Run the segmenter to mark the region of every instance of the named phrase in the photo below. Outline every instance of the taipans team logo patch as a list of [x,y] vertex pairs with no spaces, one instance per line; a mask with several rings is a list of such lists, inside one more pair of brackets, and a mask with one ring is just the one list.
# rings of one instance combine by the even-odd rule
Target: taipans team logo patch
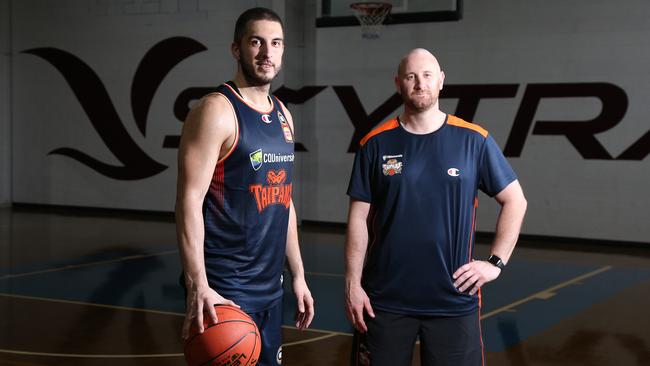
[[285,170],[281,170],[277,171],[269,170],[267,174],[267,180],[269,184],[282,184],[286,179],[286,172]]
[[282,363],[282,346],[280,346],[276,355],[276,360],[278,365],[281,365]]
[[279,110],[277,114],[280,121],[284,137],[286,142],[289,143],[293,143],[293,134],[289,125],[287,121],[283,115]]
[[272,122],[272,121],[269,115],[268,114],[263,114],[261,117],[261,119],[264,123],[268,124]]
[[447,170],[447,174],[450,176],[454,177],[458,177],[460,174],[460,170],[456,168],[450,168]]
[[386,162],[382,165],[383,174],[387,176],[392,176],[396,174],[402,174],[402,169],[403,163],[397,159],[403,159],[403,154],[397,155],[386,155],[382,156],[382,160]]
[[261,149],[259,149],[249,154],[250,160],[252,167],[255,171],[259,170],[263,163],[263,154]]
[[272,170],[269,170],[266,176],[267,184],[254,184],[249,186],[249,190],[256,200],[258,211],[260,213],[268,207],[272,205],[283,205],[286,209],[290,208],[292,189],[292,183],[284,184],[287,178],[287,174],[284,168],[276,171]]

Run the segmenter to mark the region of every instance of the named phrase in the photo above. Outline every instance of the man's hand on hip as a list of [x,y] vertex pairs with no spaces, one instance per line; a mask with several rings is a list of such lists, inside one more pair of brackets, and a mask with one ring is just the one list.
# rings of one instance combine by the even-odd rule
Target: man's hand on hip
[[465,292],[469,290],[469,295],[474,295],[486,283],[492,281],[498,277],[501,271],[499,268],[486,261],[473,261],[460,267],[453,275],[454,285],[459,292]]

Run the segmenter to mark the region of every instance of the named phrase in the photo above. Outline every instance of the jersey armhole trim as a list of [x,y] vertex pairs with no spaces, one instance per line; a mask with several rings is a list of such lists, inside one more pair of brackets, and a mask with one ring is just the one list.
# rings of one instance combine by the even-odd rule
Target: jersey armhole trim
[[214,94],[221,96],[227,101],[231,108],[233,114],[233,118],[235,125],[235,140],[232,145],[224,156],[217,161],[217,165],[221,164],[233,153],[237,146],[239,141],[239,124],[236,112],[234,107],[228,97],[221,93],[215,92]]

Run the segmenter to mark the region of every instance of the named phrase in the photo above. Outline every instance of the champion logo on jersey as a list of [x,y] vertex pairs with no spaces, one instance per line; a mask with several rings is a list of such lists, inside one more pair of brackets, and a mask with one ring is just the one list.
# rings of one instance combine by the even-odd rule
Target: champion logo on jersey
[[261,117],[261,119],[263,122],[268,124],[272,122],[272,121],[269,115],[267,114],[263,114]]
[[276,357],[276,361],[278,365],[281,365],[282,363],[282,346],[280,346],[277,352]]
[[460,174],[460,170],[456,168],[450,168],[447,170],[447,174],[450,176],[454,177],[458,177]]

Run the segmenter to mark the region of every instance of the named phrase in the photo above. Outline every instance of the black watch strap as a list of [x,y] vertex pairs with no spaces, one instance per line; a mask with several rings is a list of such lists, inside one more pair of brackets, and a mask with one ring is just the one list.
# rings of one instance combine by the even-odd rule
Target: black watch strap
[[487,260],[488,262],[502,270],[502,272],[505,267],[505,265],[501,258],[495,255],[490,255],[490,256]]

